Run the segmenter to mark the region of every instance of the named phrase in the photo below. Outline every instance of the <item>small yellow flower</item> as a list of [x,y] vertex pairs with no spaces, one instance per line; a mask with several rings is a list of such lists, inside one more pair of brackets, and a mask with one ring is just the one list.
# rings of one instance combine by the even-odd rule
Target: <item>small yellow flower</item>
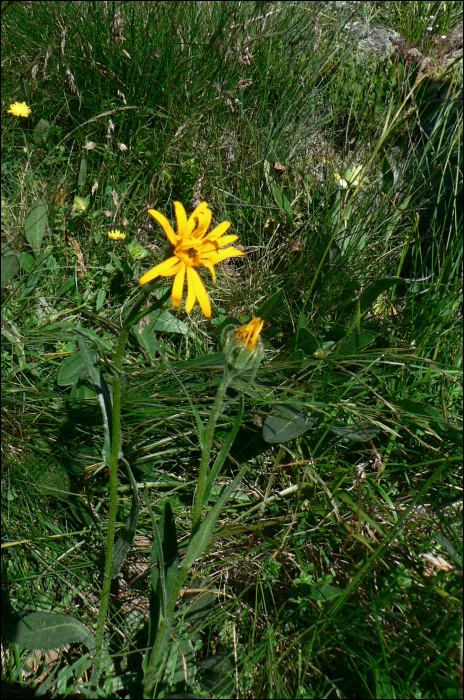
[[112,240],[123,240],[127,237],[125,233],[118,230],[112,230],[108,232],[108,237]]
[[31,110],[25,102],[16,102],[11,105],[7,112],[14,116],[26,118],[31,114]]
[[147,272],[138,282],[142,285],[148,283],[160,276],[165,277],[174,276],[172,291],[172,301],[174,308],[180,308],[186,275],[188,289],[185,312],[190,313],[197,299],[206,318],[211,318],[211,305],[203,284],[195,268],[203,267],[208,269],[215,282],[216,276],[213,266],[229,258],[245,254],[232,246],[224,248],[238,239],[236,235],[223,235],[230,226],[230,222],[224,221],[209,233],[207,233],[213,215],[206,202],[200,204],[188,219],[183,205],[179,202],[174,202],[178,231],[176,235],[165,215],[155,210],[149,210],[149,214],[155,218],[162,227],[173,248],[171,257],[167,259]]
[[242,341],[249,350],[253,350],[257,345],[261,331],[264,325],[264,321],[254,316],[251,321],[244,326],[242,326],[235,331],[235,335],[237,339]]

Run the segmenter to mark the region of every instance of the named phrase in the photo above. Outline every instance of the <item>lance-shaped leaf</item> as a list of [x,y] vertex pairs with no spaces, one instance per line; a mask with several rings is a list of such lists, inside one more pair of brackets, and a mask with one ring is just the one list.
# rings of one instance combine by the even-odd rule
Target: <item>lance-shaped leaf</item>
[[[148,648],[152,648],[154,644],[161,616],[164,619],[166,612],[166,592],[164,570],[164,559],[162,543],[155,517],[149,501],[148,494],[143,491],[143,495],[152,524],[154,537],[152,547],[150,561],[150,577],[152,588],[152,594],[150,602],[149,617],[148,642]],[[146,654],[142,663],[143,668],[145,673],[149,658],[149,654]]]
[[247,467],[243,467],[230,485],[224,489],[222,493],[208,515],[203,522],[200,527],[191,540],[186,554],[179,569],[179,576],[183,583],[193,562],[202,555],[210,541],[215,524],[226,502],[232,495],[238,485],[246,473]]
[[[104,439],[103,457],[105,464],[109,465],[110,461],[111,451],[112,423],[112,401],[109,388],[100,370],[95,364],[92,356],[85,340],[79,333],[78,338],[79,348],[92,381],[99,401],[103,417]],[[122,455],[122,437],[120,437],[119,454],[120,458]]]
[[203,505],[207,505],[211,494],[211,491],[230,450],[239,429],[243,415],[244,407],[244,399],[242,395],[240,402],[239,409],[233,427],[226,440],[218,456],[207,480],[204,497]]
[[376,337],[375,335],[369,332],[365,331],[358,332],[354,331],[347,338],[342,340],[337,346],[334,351],[333,356],[342,356],[355,355],[370,345],[375,341]]
[[94,640],[92,634],[85,625],[68,615],[62,615],[57,613],[41,612],[32,612],[23,617],[6,633],[7,641],[32,650],[39,649],[43,651],[60,648],[72,643],[83,643],[93,652],[94,646]]
[[4,255],[2,255],[1,262],[1,287],[3,288],[16,274],[19,270],[20,264],[18,258],[13,252],[8,252]]
[[378,426],[372,424],[367,421],[359,421],[351,425],[335,425],[331,427],[332,432],[339,436],[355,441],[367,441],[379,433],[380,429]]
[[[154,536],[151,555],[151,582],[153,593],[151,598],[149,615],[148,648],[152,647],[155,640],[160,618],[165,619],[169,600],[172,595],[177,581],[179,557],[176,528],[171,506],[169,502],[165,503],[158,527],[147,493],[143,493],[144,498],[152,523]],[[143,665],[145,669],[148,662],[148,653],[144,658]]]
[[284,290],[278,290],[257,309],[254,312],[254,316],[262,319],[266,321],[270,318],[276,309],[281,306],[282,300],[284,296]]
[[366,311],[383,292],[404,281],[401,278],[395,277],[390,278],[386,278],[379,280],[368,286],[366,290],[363,293],[360,300],[360,308],[362,313]]
[[315,422],[317,417],[317,413],[309,411],[306,407],[298,407],[288,404],[279,404],[274,406],[264,421],[263,430],[263,437],[266,442],[273,443],[279,443],[288,441],[300,435],[310,428]]
[[41,148],[45,149],[48,145],[48,139],[51,126],[49,122],[45,119],[41,118],[34,129],[32,138],[35,143]]
[[136,530],[138,520],[139,512],[138,490],[136,482],[127,460],[123,459],[127,468],[131,485],[132,497],[130,512],[122,530],[119,534],[113,550],[113,562],[111,576],[112,580],[119,574],[128,551],[132,543]]
[[293,212],[291,204],[289,200],[283,192],[282,188],[275,186],[273,189],[273,195],[276,202],[280,209],[284,211],[287,215],[291,222],[293,219]]
[[78,189],[80,194],[83,195],[85,191],[85,187],[87,176],[87,153],[84,151],[82,155],[79,169],[78,180]]
[[87,373],[86,364],[81,353],[78,352],[65,359],[60,368],[58,375],[57,382],[59,386],[71,386],[77,383],[79,379],[83,379]]
[[28,241],[37,256],[39,254],[41,247],[43,238],[48,224],[47,209],[45,202],[39,198],[34,204],[29,212],[25,222],[25,233]]

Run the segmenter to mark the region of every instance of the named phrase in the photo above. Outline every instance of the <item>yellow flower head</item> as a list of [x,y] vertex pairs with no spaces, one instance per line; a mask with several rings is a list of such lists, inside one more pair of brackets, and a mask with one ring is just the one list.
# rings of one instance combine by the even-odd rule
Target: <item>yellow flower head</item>
[[118,230],[112,230],[108,232],[108,237],[112,240],[123,240],[126,238],[126,234]]
[[208,233],[212,215],[206,202],[201,203],[188,218],[183,205],[179,202],[174,202],[177,224],[177,234],[175,233],[166,217],[156,210],[149,210],[149,214],[155,218],[162,227],[169,241],[173,247],[172,256],[153,268],[140,278],[139,283],[143,285],[157,278],[174,276],[172,291],[172,303],[175,308],[179,308],[182,300],[185,276],[187,276],[187,289],[186,312],[190,313],[197,299],[206,318],[211,318],[211,305],[203,284],[195,268],[204,267],[210,271],[214,281],[216,280],[215,265],[229,258],[245,254],[233,247],[224,248],[238,239],[236,235],[223,235],[230,226],[230,222],[224,221]]
[[16,102],[11,105],[7,112],[14,116],[26,118],[31,114],[31,110],[25,102]]
[[249,323],[239,328],[235,331],[235,335],[238,340],[241,340],[247,349],[252,350],[255,348],[258,342],[261,331],[264,325],[264,321],[254,316]]

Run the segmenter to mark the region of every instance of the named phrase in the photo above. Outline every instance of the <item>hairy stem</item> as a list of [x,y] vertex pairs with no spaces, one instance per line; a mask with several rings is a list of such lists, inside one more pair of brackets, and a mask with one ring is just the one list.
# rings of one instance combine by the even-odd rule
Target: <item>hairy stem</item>
[[[117,346],[114,363],[112,423],[111,450],[109,464],[110,473],[109,490],[109,506],[105,561],[104,576],[100,606],[97,622],[96,637],[96,651],[94,659],[91,679],[93,692],[97,689],[101,674],[102,651],[105,623],[109,602],[113,561],[115,532],[117,509],[118,472],[119,450],[121,435],[121,399],[122,363],[127,339],[135,318],[151,290],[147,290],[142,293],[130,312],[124,324],[120,334]],[[159,302],[165,301],[166,294]]]

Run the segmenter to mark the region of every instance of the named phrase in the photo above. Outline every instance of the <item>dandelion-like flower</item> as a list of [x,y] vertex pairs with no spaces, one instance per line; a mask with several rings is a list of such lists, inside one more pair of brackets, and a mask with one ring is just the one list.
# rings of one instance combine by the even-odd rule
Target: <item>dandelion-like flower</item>
[[125,233],[118,230],[110,230],[108,233],[108,237],[112,240],[125,240],[126,236],[126,234]]
[[13,115],[13,116],[27,118],[30,114],[32,110],[29,107],[25,102],[14,102],[6,112],[9,113]]
[[149,214],[155,218],[162,227],[173,248],[172,256],[153,268],[140,278],[139,283],[142,285],[152,281],[158,277],[174,277],[172,289],[172,303],[175,308],[180,308],[186,276],[188,289],[185,312],[190,313],[197,299],[206,318],[211,318],[211,305],[204,286],[195,268],[203,267],[209,270],[215,282],[216,280],[215,265],[229,258],[245,255],[233,246],[225,248],[238,239],[236,235],[223,235],[231,225],[227,220],[208,233],[212,215],[206,202],[201,203],[188,218],[183,205],[179,202],[174,202],[177,224],[177,234],[175,233],[166,217],[156,210],[149,210]]

